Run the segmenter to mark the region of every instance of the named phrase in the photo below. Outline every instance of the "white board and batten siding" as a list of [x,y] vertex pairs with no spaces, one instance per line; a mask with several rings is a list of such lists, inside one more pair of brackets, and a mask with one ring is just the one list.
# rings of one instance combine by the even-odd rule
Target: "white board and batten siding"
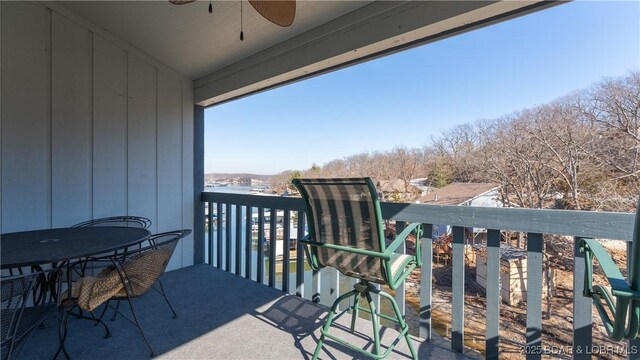
[[[193,86],[191,81],[82,19],[47,8],[46,3],[0,2],[1,91],[0,112],[1,184],[0,229],[2,233],[45,228],[69,226],[87,219],[119,215],[138,215],[152,219],[151,233],[187,228],[194,229],[193,164]],[[170,269],[193,264],[194,243],[191,235],[181,242],[169,265]]]

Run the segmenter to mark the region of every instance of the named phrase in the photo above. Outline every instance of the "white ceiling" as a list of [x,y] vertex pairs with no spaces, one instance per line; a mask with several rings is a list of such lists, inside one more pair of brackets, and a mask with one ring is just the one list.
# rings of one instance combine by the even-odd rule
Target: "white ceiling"
[[259,15],[246,0],[242,2],[243,16],[244,42],[239,40],[241,1],[213,1],[213,15],[208,12],[208,1],[201,1],[179,6],[163,1],[66,1],[61,4],[133,46],[145,52],[185,76],[194,80],[239,61],[370,3],[370,1],[298,1],[295,20],[290,27],[283,28],[271,23]]

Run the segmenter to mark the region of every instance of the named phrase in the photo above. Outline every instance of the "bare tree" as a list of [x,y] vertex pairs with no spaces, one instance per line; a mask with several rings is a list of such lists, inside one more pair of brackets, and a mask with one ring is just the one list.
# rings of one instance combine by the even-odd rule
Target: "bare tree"
[[450,169],[452,172],[452,181],[467,182],[476,181],[476,174],[478,174],[478,163],[475,159],[475,154],[478,147],[478,132],[474,125],[468,124],[463,124],[443,133],[437,138],[431,140],[431,145],[435,151],[438,166],[442,169],[436,169],[436,173],[441,175]]
[[588,154],[594,140],[593,134],[594,128],[587,123],[580,121],[580,116],[570,104],[570,99],[568,98],[548,105],[540,106],[524,114],[529,120],[530,125],[529,133],[535,141],[542,145],[547,152],[547,156],[544,160],[544,165],[555,173],[559,180],[558,186],[565,192],[569,199],[567,207],[581,209],[580,196],[582,175],[589,172],[580,169],[582,165],[587,165]]
[[485,123],[481,132],[484,144],[478,153],[478,157],[482,162],[482,166],[488,177],[484,177],[489,181],[497,181],[501,183],[503,200],[508,204],[512,202],[521,207],[542,208],[550,199],[550,191],[554,182],[554,176],[545,164],[547,160],[545,151],[539,144],[533,141],[527,130],[529,125],[526,117],[516,114],[510,117],[506,117],[493,123]]
[[640,177],[640,72],[633,72],[627,78],[612,80],[607,80],[597,85],[594,91],[588,92],[577,105],[578,109],[586,119],[593,122],[601,128],[599,134],[600,144],[592,154],[594,158],[613,172],[617,178],[625,178],[629,177],[637,179]]
[[[431,138],[429,144],[420,149],[397,147],[387,152],[362,153],[329,162],[320,167],[316,165],[300,174],[304,176],[321,177],[369,176],[377,181],[401,179],[408,191],[412,179],[426,177],[428,185],[440,187],[453,181],[468,182],[500,182],[502,198],[507,203],[524,207],[541,208],[559,205],[566,208],[609,210],[630,210],[640,189],[640,72],[632,72],[629,76],[618,79],[609,79],[590,88],[560,99],[495,120],[487,120],[456,127]],[[290,171],[273,178],[274,187],[283,188],[296,174]]]

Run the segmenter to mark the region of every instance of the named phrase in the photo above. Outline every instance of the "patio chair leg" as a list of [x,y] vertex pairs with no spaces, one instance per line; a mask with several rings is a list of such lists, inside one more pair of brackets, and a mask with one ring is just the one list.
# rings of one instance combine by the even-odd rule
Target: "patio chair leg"
[[354,333],[355,329],[355,324],[357,319],[359,315],[359,306],[360,292],[356,292],[354,296],[354,302],[352,310],[351,332],[352,333]]
[[374,302],[369,291],[367,291],[363,294],[365,295],[371,312],[371,316],[374,334],[374,348],[373,355],[380,355],[380,337],[379,320],[377,314],[377,310]]
[[111,336],[110,328],[108,326],[104,321],[99,318],[95,317],[91,311],[90,313],[93,317],[89,317],[82,314],[76,314],[72,312],[73,308],[69,310],[68,309],[68,313],[73,316],[77,318],[92,321],[94,321],[96,326],[99,322],[99,324],[102,324],[105,330],[105,338],[110,338]]
[[321,335],[313,355],[313,360],[317,359],[324,342],[325,336],[329,331],[330,327],[333,322],[334,318],[337,313],[337,308],[339,303],[351,296],[356,291],[354,290],[346,293],[342,295],[335,300],[328,315],[327,319],[325,324],[321,330]]
[[401,333],[404,333],[404,337],[407,342],[411,355],[414,360],[417,360],[418,358],[417,354],[413,345],[410,338],[408,326],[404,318],[401,313],[396,301],[393,297],[385,292],[381,291],[379,294],[384,297],[388,299],[391,303],[393,308],[399,325],[401,329]]
[[167,297],[166,296],[162,283],[160,279],[158,279],[158,283],[160,287],[160,291],[170,309],[173,314],[173,318],[177,318],[177,315],[169,301]]
[[139,321],[136,314],[133,304],[130,298],[127,298],[131,311],[136,326],[139,330],[143,338],[151,353],[150,354],[151,357],[155,357],[155,354],[152,347],[151,347],[150,343],[147,338],[143,331]]
[[120,303],[120,300],[115,300],[116,302],[116,307],[114,309],[113,315],[110,321],[115,321],[116,317],[117,316]]
[[[101,313],[99,317],[98,317],[101,321],[106,313],[106,312],[109,307],[110,300],[107,300],[104,304],[104,308]],[[96,326],[97,326],[97,323],[93,325]]]
[[11,340],[11,341],[8,347],[6,357],[1,358],[4,360],[8,360],[10,359],[13,352],[13,351],[15,344],[14,340]]
[[57,359],[57,358],[61,351],[64,355],[67,360],[71,359],[64,345],[67,337],[68,324],[68,320],[69,312],[65,311],[58,314],[58,323],[59,328],[58,332],[59,336],[59,346],[53,358],[53,359]]

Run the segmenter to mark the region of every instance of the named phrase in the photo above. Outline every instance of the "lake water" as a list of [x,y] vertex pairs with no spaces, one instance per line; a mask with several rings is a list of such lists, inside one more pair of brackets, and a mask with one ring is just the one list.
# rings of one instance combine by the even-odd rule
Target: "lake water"
[[252,187],[250,186],[233,185],[230,185],[226,186],[221,186],[205,187],[204,191],[210,192],[231,193],[246,194],[250,194],[251,192]]
[[[205,191],[213,192],[243,194],[252,194],[252,187],[248,186],[238,186],[230,185],[228,186],[205,187]],[[251,279],[257,280],[257,272],[258,254],[257,250],[258,238],[257,225],[252,232],[251,271],[252,269]],[[222,253],[226,254],[225,226],[229,225],[232,229],[232,234],[235,234],[236,207],[231,207],[231,224],[226,224],[226,208],[223,207],[223,230]],[[289,284],[290,292],[295,294],[296,290],[296,273],[297,269],[295,259],[291,258],[290,269]],[[276,287],[282,290],[282,265],[280,260],[276,264]],[[265,255],[262,260],[264,269],[262,282],[268,285],[268,254],[265,248]],[[313,280],[313,273],[305,261],[304,276],[304,284],[311,284]],[[235,272],[236,265],[235,260],[236,256],[235,251],[235,236],[232,236],[231,251],[231,269]],[[213,255],[214,263],[215,264],[217,257],[217,222],[214,223]],[[284,244],[281,233],[280,236],[276,236],[277,255],[284,253]],[[246,250],[243,245],[241,256],[241,275],[243,275],[246,268]],[[246,209],[241,215],[243,220],[240,225],[243,241],[246,233]],[[295,240],[297,233],[296,223],[292,221],[290,227],[290,237]],[[268,223],[266,223],[266,228],[265,232],[261,237],[263,242],[267,241],[269,234]],[[306,297],[310,299],[313,295],[309,286],[304,292]],[[258,209],[253,207],[251,217],[257,220]],[[209,237],[209,232],[205,233],[206,245],[206,250],[208,253]],[[222,264],[223,268],[226,268],[225,257],[223,254]],[[281,211],[279,217],[284,216]]]

